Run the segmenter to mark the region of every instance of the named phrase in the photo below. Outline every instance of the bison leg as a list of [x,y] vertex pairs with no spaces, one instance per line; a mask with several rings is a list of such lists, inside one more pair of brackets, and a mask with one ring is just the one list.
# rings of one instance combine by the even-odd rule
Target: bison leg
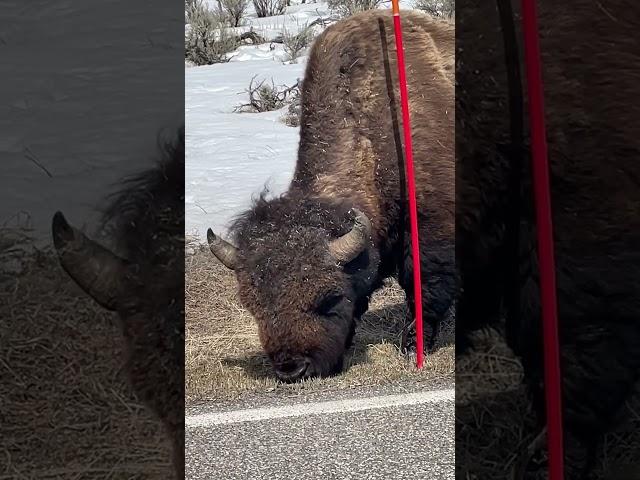
[[[583,461],[572,462],[566,461],[566,472],[567,478],[576,478],[582,480],[587,480],[593,478],[597,458],[598,442],[590,442],[579,450],[585,455]],[[545,425],[531,442],[520,451],[512,472],[512,478],[515,480],[521,480],[525,478],[527,472],[527,468],[536,454],[546,447],[547,443],[547,428]],[[577,464],[578,469],[573,467],[574,463]]]
[[528,465],[535,453],[545,446],[546,442],[547,429],[546,425],[534,438],[530,443],[523,448],[519,454],[513,469],[513,473],[512,478],[515,480],[520,480],[525,478],[526,470]]
[[[410,310],[405,319],[405,324],[402,331],[401,338],[401,352],[404,354],[411,355],[416,353],[416,326],[415,315],[413,305],[413,300],[409,304]],[[431,323],[433,322],[426,321],[424,325],[424,330],[423,334],[428,339],[425,345],[427,352],[432,352],[434,349],[436,341],[438,337],[441,322]]]
[[599,442],[591,442],[585,447],[586,455],[579,478],[585,479],[594,478],[595,476],[595,471],[597,464],[597,456],[598,452]]
[[496,323],[500,317],[502,301],[502,293],[500,287],[500,279],[497,270],[489,268],[483,269],[473,267],[467,268],[460,268],[461,290],[456,303],[456,355],[463,355],[472,345],[470,334],[485,327]]
[[[421,255],[422,295],[424,318],[424,333],[427,337],[425,344],[427,351],[432,351],[435,346],[441,324],[453,302],[455,287],[455,270],[454,249],[452,245],[442,245],[440,246],[431,246],[431,250],[427,254]],[[408,240],[407,240],[404,251],[404,262],[400,269],[399,282],[406,294],[408,307],[408,314],[403,331],[401,348],[403,352],[408,353],[415,352],[415,312],[412,257]]]
[[415,332],[415,319],[411,319],[413,318],[411,314],[407,314],[405,318],[405,324],[403,327],[401,337],[401,352],[404,354],[410,354],[415,353],[416,346],[415,339],[416,339]]

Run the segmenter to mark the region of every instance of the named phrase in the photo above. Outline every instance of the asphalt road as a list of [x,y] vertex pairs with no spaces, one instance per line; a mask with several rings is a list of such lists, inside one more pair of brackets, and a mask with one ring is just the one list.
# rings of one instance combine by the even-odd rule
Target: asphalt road
[[186,453],[186,479],[217,479],[221,480],[260,479],[280,480],[327,479],[351,480],[362,479],[403,479],[437,480],[454,478],[454,402],[453,385],[446,385],[434,390],[421,389],[397,391],[381,389],[371,392],[329,393],[315,396],[311,399],[273,399],[214,407],[204,406],[187,410]]

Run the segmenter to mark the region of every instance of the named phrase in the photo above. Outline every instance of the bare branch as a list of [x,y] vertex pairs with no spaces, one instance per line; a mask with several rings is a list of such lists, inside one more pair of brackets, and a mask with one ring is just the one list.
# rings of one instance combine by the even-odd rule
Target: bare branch
[[257,75],[254,75],[251,80],[249,86],[245,91],[249,96],[249,102],[240,105],[234,108],[234,112],[253,112],[257,113],[278,110],[284,107],[299,95],[299,82],[291,86],[282,85],[277,87],[271,79],[271,85],[265,85],[266,80],[255,83]]

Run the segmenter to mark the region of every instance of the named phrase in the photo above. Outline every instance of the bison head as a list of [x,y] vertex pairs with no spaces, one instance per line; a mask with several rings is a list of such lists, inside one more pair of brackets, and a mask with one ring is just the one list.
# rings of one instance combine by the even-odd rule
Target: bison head
[[173,445],[173,462],[177,478],[184,478],[184,414],[180,403],[184,396],[184,377],[182,373],[184,357],[184,314],[183,275],[182,268],[172,264],[153,265],[150,260],[146,265],[123,258],[90,239],[68,223],[60,211],[53,216],[52,227],[53,241],[62,267],[79,286],[102,307],[118,313],[121,318],[129,356],[128,371],[131,383],[138,396],[159,416],[172,439]]
[[341,220],[324,217],[320,214],[300,214],[300,207],[297,212],[288,212],[276,221],[263,218],[258,222],[255,217],[247,221],[236,231],[237,247],[217,236],[209,229],[207,234],[211,252],[227,267],[235,271],[238,280],[240,300],[258,322],[260,340],[273,365],[277,377],[282,381],[289,382],[309,377],[333,375],[342,371],[345,351],[350,347],[355,330],[355,320],[367,310],[369,294],[375,281],[378,261],[374,249],[369,248],[371,240],[371,222],[364,213],[354,210],[352,215],[343,215]]

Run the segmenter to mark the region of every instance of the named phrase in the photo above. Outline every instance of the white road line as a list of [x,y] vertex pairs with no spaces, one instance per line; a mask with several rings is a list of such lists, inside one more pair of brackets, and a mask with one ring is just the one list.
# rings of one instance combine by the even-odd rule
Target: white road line
[[413,405],[427,403],[437,403],[455,400],[455,389],[447,389],[401,394],[320,402],[314,402],[288,405],[284,406],[204,413],[185,417],[186,428],[202,427],[235,423],[260,421],[280,418],[322,414],[342,413],[384,408]]

